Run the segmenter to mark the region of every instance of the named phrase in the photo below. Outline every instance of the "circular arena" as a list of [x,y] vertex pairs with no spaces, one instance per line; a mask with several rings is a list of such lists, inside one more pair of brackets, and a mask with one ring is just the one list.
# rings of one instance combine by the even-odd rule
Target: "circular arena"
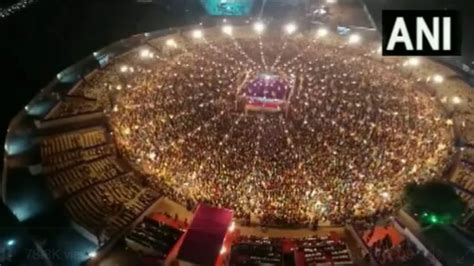
[[[427,58],[382,57],[379,43],[372,32],[354,29],[348,34],[339,34],[325,25],[311,26],[246,21],[239,26],[228,23],[211,27],[194,26],[137,35],[110,45],[60,73],[11,123],[5,147],[7,165],[3,181],[4,197],[20,220],[27,220],[48,208],[44,202],[60,206],[76,230],[96,245],[91,250],[101,249],[126,233],[127,244],[144,238],[148,226],[153,234],[163,234],[157,241],[163,261],[187,229],[192,216],[202,204],[232,211],[232,227],[244,232],[263,227],[285,229],[276,235],[294,234],[299,238],[307,237],[298,229],[322,226],[334,228],[358,222],[371,221],[390,216],[399,211],[401,195],[406,184],[442,180],[461,186],[469,186],[467,165],[459,162],[473,154],[456,146],[462,142],[469,143],[472,124],[468,111],[473,103],[470,87],[453,71]],[[353,261],[347,243],[327,238],[303,238],[301,246],[323,242],[335,259],[341,251],[345,261]],[[262,242],[251,237],[239,236],[241,246]],[[178,210],[174,220],[165,226],[174,210]],[[161,219],[159,225],[150,226],[150,219]],[[232,248],[231,257],[244,251]],[[21,196],[27,189],[35,198]],[[315,251],[318,255],[321,263],[329,260]],[[40,197],[40,190],[49,196]],[[88,258],[96,257],[95,250]]]
[[200,29],[191,33],[191,41],[167,40],[172,46],[168,57],[159,57],[149,48],[145,48],[114,65],[124,81],[114,80],[115,75],[100,75],[93,81],[117,92],[108,121],[112,128],[119,151],[135,168],[147,177],[151,186],[166,191],[174,199],[192,206],[199,202],[207,202],[213,205],[233,209],[238,217],[249,220],[252,215],[265,224],[308,224],[315,219],[340,224],[355,216],[361,217],[390,210],[397,200],[403,185],[412,181],[420,182],[440,176],[452,151],[452,127],[440,103],[432,94],[427,84],[418,82],[406,73],[380,61],[376,49],[340,40],[330,43],[316,32],[294,34],[275,32],[210,39]]

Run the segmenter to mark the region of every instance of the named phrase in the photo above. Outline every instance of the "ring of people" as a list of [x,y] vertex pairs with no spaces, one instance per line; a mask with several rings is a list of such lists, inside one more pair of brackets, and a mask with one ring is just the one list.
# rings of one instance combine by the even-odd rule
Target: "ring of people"
[[327,36],[326,30],[282,34],[255,28],[256,34],[249,34],[247,30],[224,28],[224,33],[198,30],[148,42],[147,46],[133,51],[115,60],[78,89],[84,95],[93,95],[101,101],[120,153],[134,169],[146,176],[148,186],[187,206],[202,202],[234,210],[235,216],[243,221],[257,221],[261,224],[288,225],[304,225],[315,221],[342,224],[354,218],[389,212],[398,204],[401,191],[407,182],[422,182],[441,177],[453,154],[453,122],[432,88],[441,77],[428,78],[418,76],[408,69],[419,64],[419,58],[381,58],[378,44],[360,42],[360,36]]

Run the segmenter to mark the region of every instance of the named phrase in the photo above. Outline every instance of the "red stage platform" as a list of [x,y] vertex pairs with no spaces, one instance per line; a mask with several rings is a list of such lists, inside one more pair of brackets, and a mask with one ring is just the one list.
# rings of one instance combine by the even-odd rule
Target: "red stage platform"
[[204,204],[200,204],[197,209],[188,230],[185,235],[177,257],[180,265],[215,265],[225,239],[228,229],[232,222],[233,214],[232,210],[211,207]]

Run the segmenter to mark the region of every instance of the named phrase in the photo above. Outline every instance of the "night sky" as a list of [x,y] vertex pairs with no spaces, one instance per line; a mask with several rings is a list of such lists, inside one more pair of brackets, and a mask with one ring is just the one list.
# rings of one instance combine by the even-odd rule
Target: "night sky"
[[[12,117],[18,113],[38,91],[54,78],[57,73],[97,50],[113,42],[137,33],[193,23],[198,20],[204,13],[197,0],[185,0],[161,1],[153,4],[138,4],[131,0],[39,0],[38,2],[6,18],[0,20],[1,39],[0,40],[2,69],[2,90],[5,97],[0,97],[2,107],[0,136],[3,141],[8,124]],[[162,4],[167,1],[173,4]]]

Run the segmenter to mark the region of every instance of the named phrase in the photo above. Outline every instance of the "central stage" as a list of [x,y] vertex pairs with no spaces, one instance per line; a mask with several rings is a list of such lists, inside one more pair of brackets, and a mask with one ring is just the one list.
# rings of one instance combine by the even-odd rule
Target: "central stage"
[[243,91],[240,96],[244,100],[245,111],[265,111],[274,112],[281,111],[286,103],[290,89],[290,87],[286,79],[279,75],[274,73],[259,73],[244,84]]

